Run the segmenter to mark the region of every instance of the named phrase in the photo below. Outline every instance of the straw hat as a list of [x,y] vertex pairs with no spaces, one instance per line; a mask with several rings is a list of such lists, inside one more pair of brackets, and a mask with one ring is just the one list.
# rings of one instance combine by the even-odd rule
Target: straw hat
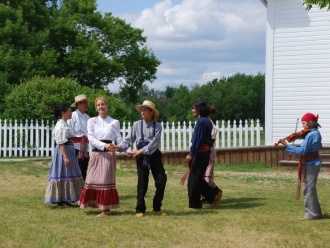
[[137,111],[141,112],[142,107],[146,107],[151,109],[155,112],[155,116],[158,116],[159,115],[159,111],[155,108],[155,104],[152,102],[148,100],[146,100],[140,105],[136,105],[135,107]]
[[84,101],[88,101],[88,100],[85,94],[81,94],[83,95],[79,95],[75,97],[75,102],[71,104],[71,107],[76,107],[76,103],[78,103]]

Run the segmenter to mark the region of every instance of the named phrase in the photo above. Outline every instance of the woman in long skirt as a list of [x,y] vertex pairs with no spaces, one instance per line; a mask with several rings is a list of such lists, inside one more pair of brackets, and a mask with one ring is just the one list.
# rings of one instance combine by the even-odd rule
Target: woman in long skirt
[[80,198],[80,207],[83,208],[91,207],[95,208],[99,208],[102,212],[96,216],[100,217],[104,217],[111,214],[111,209],[119,208],[119,198],[116,186],[116,177],[115,173],[116,169],[116,164],[115,153],[113,147],[114,142],[119,143],[123,142],[120,134],[119,121],[108,116],[108,102],[104,97],[100,97],[95,100],[95,106],[99,116],[91,118],[87,121],[88,138],[90,143],[93,147],[89,162],[84,188]]
[[52,134],[53,138],[56,143],[54,154],[52,158],[48,180],[48,184],[45,195],[45,203],[52,204],[56,204],[60,207],[68,207],[72,206],[70,202],[78,201],[84,184],[82,176],[75,154],[75,149],[72,142],[69,140],[75,135],[67,124],[67,120],[71,118],[72,112],[69,104],[63,104],[54,108],[54,117],[58,120],[55,126]]

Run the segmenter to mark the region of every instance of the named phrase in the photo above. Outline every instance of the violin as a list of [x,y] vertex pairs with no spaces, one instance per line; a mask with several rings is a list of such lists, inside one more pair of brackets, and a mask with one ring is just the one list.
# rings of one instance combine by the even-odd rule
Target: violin
[[285,140],[290,143],[293,142],[298,139],[302,139],[306,137],[305,136],[310,132],[310,129],[303,129],[302,131],[296,132],[291,134],[284,138],[279,140],[278,142],[273,145],[276,147],[278,147],[281,140]]

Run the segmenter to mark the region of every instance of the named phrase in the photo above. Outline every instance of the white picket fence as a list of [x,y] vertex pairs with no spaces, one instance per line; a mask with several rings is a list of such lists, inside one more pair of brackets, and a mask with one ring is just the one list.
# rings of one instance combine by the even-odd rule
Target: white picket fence
[[[55,145],[52,139],[52,131],[54,126],[54,122],[32,120],[23,122],[15,120],[0,120],[0,158],[7,157],[47,157],[52,155]],[[254,146],[260,146],[261,139],[260,135],[263,129],[260,125],[259,120],[255,121],[251,120],[250,123],[246,120],[245,122],[241,121],[230,123],[230,121],[216,121],[215,125],[218,129],[218,136],[215,142],[215,148],[233,147]],[[163,130],[160,147],[161,151],[189,150],[195,122],[162,123]],[[123,122],[121,129],[122,136],[124,137],[131,131],[131,123]]]

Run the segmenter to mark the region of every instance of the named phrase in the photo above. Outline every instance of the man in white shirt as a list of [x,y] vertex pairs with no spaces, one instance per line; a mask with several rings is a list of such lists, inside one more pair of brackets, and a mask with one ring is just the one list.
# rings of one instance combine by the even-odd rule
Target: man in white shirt
[[85,180],[89,160],[88,149],[87,122],[90,117],[85,113],[88,109],[88,100],[85,94],[75,96],[75,102],[70,107],[76,107],[76,111],[72,112],[72,118],[67,121],[69,126],[74,131],[75,137],[71,140],[73,141],[78,159],[78,163],[82,173],[83,179]]

